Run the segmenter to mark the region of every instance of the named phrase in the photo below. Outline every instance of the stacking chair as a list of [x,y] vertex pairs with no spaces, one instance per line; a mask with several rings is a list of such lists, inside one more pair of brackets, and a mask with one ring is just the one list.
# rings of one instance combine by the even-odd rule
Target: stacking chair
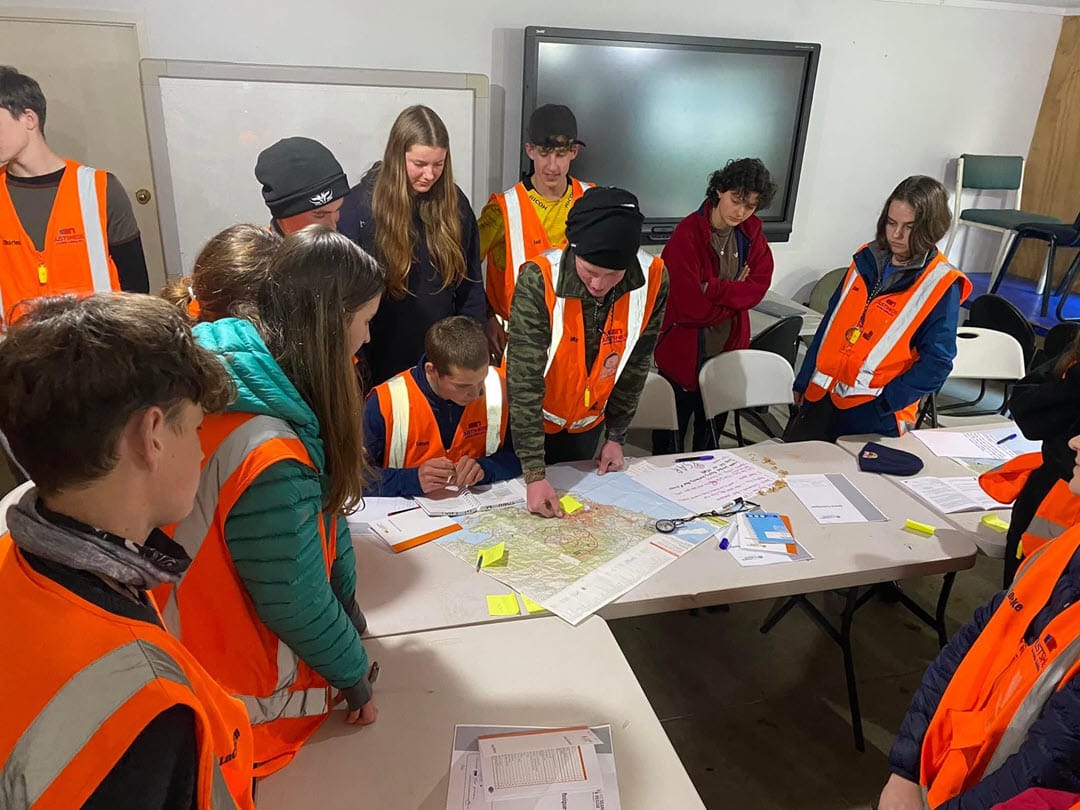
[[771,352],[779,355],[787,360],[794,370],[803,320],[802,316],[789,316],[778,321],[764,330],[751,340],[749,347],[751,349]]
[[670,430],[675,436],[676,452],[682,452],[682,437],[679,433],[678,419],[675,395],[671,385],[667,380],[657,373],[650,371],[647,376],[630,429],[659,430]]
[[[1061,224],[1057,218],[1020,210],[1025,158],[1018,156],[1004,156],[964,154],[957,158],[952,223],[944,255],[949,255],[960,226],[980,228],[1001,234],[1001,241],[997,255],[991,268],[991,292],[997,289],[996,282],[1006,252],[1014,240],[1016,229],[1023,225],[1038,223]],[[1016,191],[1015,208],[974,208],[961,210],[961,196],[964,188],[979,190]]]
[[1039,365],[1056,359],[1073,344],[1080,330],[1080,322],[1067,321],[1056,325],[1050,329],[1044,339],[1043,347],[1037,354],[1034,365]]
[[845,274],[849,268],[845,266],[836,268],[828,272],[817,281],[811,291],[807,305],[812,309],[820,313],[825,314],[832,296],[843,281]]
[[984,416],[994,413],[1004,414],[1008,405],[1009,386],[1022,378],[1026,373],[1023,350],[1016,338],[1004,332],[964,325],[957,333],[957,354],[947,381],[964,380],[978,380],[980,384],[980,395],[976,399],[942,406],[936,404],[936,395],[931,396],[932,407],[939,414],[971,407],[980,401],[985,393],[987,381],[1000,381],[1005,383],[1005,391],[1001,407],[997,410],[966,411],[952,416]]
[[[1041,292],[1040,314],[1045,317],[1048,313],[1050,297],[1054,287],[1052,275],[1057,248],[1080,248],[1080,212],[1072,224],[1058,223],[1026,224],[1017,228],[1015,237],[1004,260],[1001,269],[990,290],[996,292],[1012,261],[1021,242],[1025,239],[1034,239],[1046,242],[1048,246],[1044,271],[1040,282]],[[1065,321],[1063,314],[1065,302],[1071,291],[1071,287],[1077,273],[1080,269],[1080,251],[1078,251],[1055,292],[1060,296],[1056,310],[1058,321]]]
[[[739,413],[740,409],[774,405],[793,405],[792,387],[794,380],[794,370],[785,358],[772,352],[753,349],[726,351],[707,360],[699,372],[699,385],[703,399],[705,415],[710,424],[714,446],[719,447],[720,437],[714,420],[718,415],[734,411],[735,438],[740,447],[745,445]],[[777,431],[768,430],[774,437]]]
[[1015,305],[1004,297],[994,294],[983,294],[969,304],[969,316],[964,327],[976,327],[1004,332],[1013,336],[1020,345],[1023,353],[1025,367],[1030,368],[1035,352],[1036,335],[1031,323]]
[[24,493],[33,486],[32,482],[26,481],[13,489],[0,499],[0,535],[7,533],[7,512],[10,506],[19,501]]

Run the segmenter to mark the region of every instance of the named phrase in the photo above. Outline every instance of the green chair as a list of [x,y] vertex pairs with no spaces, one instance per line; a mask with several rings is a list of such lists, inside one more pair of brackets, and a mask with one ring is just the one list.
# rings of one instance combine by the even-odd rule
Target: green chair
[[826,313],[830,301],[833,295],[842,282],[849,267],[844,265],[828,272],[817,281],[811,291],[807,305],[812,309],[822,314]]
[[[953,215],[945,255],[949,256],[960,225],[979,228],[1002,234],[998,253],[991,268],[990,285],[994,284],[1006,253],[1015,238],[1017,229],[1023,225],[1039,223],[1060,224],[1060,220],[1056,218],[1021,210],[1021,196],[1024,173],[1024,158],[1019,156],[1003,156],[962,154],[957,160],[956,171],[956,183],[953,199]],[[961,210],[961,198],[963,189],[985,190],[1016,191],[1016,208],[972,208]]]

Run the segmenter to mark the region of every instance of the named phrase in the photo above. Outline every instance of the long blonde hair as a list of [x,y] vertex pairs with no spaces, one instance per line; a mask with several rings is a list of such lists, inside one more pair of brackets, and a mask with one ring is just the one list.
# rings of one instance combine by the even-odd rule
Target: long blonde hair
[[324,507],[328,513],[342,513],[358,505],[369,470],[364,451],[361,398],[347,344],[349,324],[354,313],[383,293],[384,275],[376,261],[346,237],[323,226],[314,225],[286,237],[270,263],[266,280],[257,293],[259,319],[256,324],[272,356],[316,415],[325,452],[325,469],[331,483]]
[[[425,230],[427,246],[433,265],[442,277],[442,289],[457,285],[466,277],[466,264],[462,242],[458,193],[453,177],[448,133],[444,123],[434,111],[426,106],[416,105],[402,110],[391,128],[382,163],[378,166],[372,201],[375,218],[375,245],[377,256],[386,271],[387,289],[392,298],[401,299],[408,293],[407,279],[414,255],[414,248],[418,235],[413,225],[414,204]],[[446,157],[442,175],[429,191],[421,195],[414,194],[408,181],[405,153],[414,146],[446,149]]]

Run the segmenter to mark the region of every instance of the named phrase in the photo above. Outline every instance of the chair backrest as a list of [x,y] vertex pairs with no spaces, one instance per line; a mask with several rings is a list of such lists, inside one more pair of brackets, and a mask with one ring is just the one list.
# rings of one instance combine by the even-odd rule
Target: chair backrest
[[802,316],[789,316],[778,321],[767,328],[750,341],[749,348],[757,350],[773,352],[785,358],[793,368],[795,366],[803,320]]
[[671,383],[655,372],[649,372],[633,419],[629,426],[631,429],[678,430],[678,419],[675,396]]
[[849,268],[845,266],[836,268],[828,272],[817,281],[811,291],[807,305],[812,309],[823,314],[827,311],[829,303],[833,295],[842,282],[845,274]]
[[1010,334],[995,330],[964,325],[957,332],[957,353],[948,379],[1007,380],[1020,380],[1026,372],[1022,348],[1018,341]]
[[19,500],[24,492],[33,486],[32,481],[26,481],[10,491],[0,499],[0,535],[6,533],[7,529],[7,514],[8,508]]
[[958,160],[957,169],[958,184],[963,188],[986,190],[1019,190],[1022,185],[1024,166],[1024,158],[1019,156],[1003,156],[962,154]]
[[752,349],[743,349],[725,352],[707,360],[699,372],[699,385],[703,400],[706,417],[711,418],[718,414],[744,408],[792,403],[794,375],[791,365],[780,355],[770,352]]
[[1058,324],[1051,328],[1045,336],[1041,358],[1042,362],[1054,360],[1071,347],[1080,331],[1080,323],[1072,322]]
[[1016,306],[1004,297],[994,294],[985,294],[975,299],[969,306],[970,314],[965,326],[979,327],[1004,332],[1013,336],[1019,343],[1023,352],[1025,367],[1029,366],[1034,355],[1036,335],[1031,324]]

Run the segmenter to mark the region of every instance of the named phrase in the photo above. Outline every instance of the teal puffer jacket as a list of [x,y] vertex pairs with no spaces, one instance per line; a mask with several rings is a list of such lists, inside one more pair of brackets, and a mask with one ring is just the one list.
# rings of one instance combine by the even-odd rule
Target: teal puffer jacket
[[318,520],[324,520],[328,529],[331,519],[321,511],[326,493],[325,454],[317,418],[269,352],[255,328],[246,321],[231,318],[195,326],[196,341],[219,356],[235,382],[238,394],[229,411],[273,416],[287,422],[304,445],[319,472],[289,459],[269,466],[237,500],[225,523],[225,540],[238,575],[251,598],[260,620],[304,661],[338,689],[345,690],[350,708],[360,708],[371,696],[367,683],[368,657],[359,636],[364,621],[355,604],[355,560],[345,517],[337,518],[337,551],[329,581],[326,576]]

